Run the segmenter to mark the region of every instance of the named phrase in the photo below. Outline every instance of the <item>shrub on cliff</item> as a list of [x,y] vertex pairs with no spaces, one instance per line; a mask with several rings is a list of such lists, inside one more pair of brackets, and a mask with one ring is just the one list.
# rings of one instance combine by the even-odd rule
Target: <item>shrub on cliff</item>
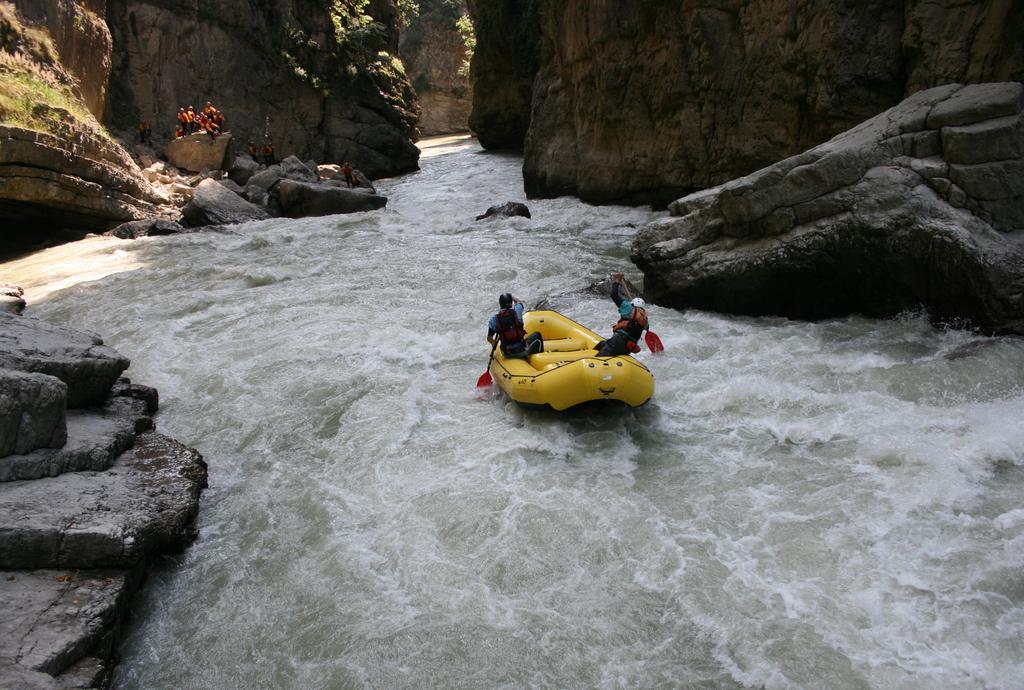
[[109,133],[99,124],[83,102],[76,81],[65,71],[49,36],[45,31],[25,23],[9,3],[0,3],[0,123],[60,135],[66,134],[69,128],[109,138]]

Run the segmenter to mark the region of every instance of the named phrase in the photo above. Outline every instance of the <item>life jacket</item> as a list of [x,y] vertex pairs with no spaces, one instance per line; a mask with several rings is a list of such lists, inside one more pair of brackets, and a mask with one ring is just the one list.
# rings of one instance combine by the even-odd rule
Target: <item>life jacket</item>
[[196,115],[194,111],[188,110],[185,114],[186,122],[192,123],[196,121]]
[[[508,354],[510,346],[519,345],[525,346],[524,340],[526,336],[525,330],[514,308],[507,308],[499,311],[496,316],[496,331],[500,340],[503,354]],[[515,348],[518,350],[523,348]]]
[[628,337],[633,345],[635,345],[649,325],[647,315],[645,310],[635,306],[628,316],[621,318],[613,327],[613,331],[617,333],[623,333]]

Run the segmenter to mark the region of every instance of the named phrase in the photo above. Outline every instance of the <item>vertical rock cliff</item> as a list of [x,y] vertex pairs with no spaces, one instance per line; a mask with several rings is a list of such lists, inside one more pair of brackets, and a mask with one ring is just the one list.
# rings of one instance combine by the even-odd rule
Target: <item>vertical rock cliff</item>
[[416,91],[420,104],[419,134],[426,136],[467,131],[472,105],[472,90],[468,74],[467,63],[469,52],[466,36],[461,28],[468,19],[465,0],[420,0],[418,12],[401,34],[400,51],[409,77]]
[[59,56],[63,66],[77,82],[83,102],[96,119],[102,121],[105,114],[111,62],[112,41],[110,32],[105,20],[106,0],[15,0],[14,5],[26,21],[45,27]]
[[474,95],[470,126],[484,147],[490,149],[521,149],[530,121],[530,106],[533,95],[533,82],[538,69],[538,53],[540,41],[540,10],[543,0],[468,0],[467,5],[478,38],[471,68]]
[[[537,3],[500,0],[474,1],[479,46],[474,61],[475,109],[472,121],[483,145],[515,138],[519,131],[506,123],[523,121],[524,111],[514,86],[531,82],[532,103],[525,145],[524,180],[529,196],[573,194],[594,202],[626,201],[664,203],[685,192],[718,184],[809,148],[895,104],[911,93],[939,84],[1021,79],[1024,75],[1024,5],[1007,0],[964,3],[953,0],[858,1],[790,0],[695,2],[688,0],[541,0]],[[539,39],[538,52],[509,65],[517,51],[528,50],[530,41],[512,40],[513,29]],[[536,63],[535,81],[524,66]]]
[[410,142],[417,115],[415,97],[397,54],[397,12],[393,0],[295,0],[291,2],[252,3],[245,0],[109,0],[107,7],[114,47],[110,116],[115,125],[126,129],[142,118],[156,124],[153,131],[158,140],[172,134],[177,107],[212,102],[226,114],[228,126],[238,140],[261,142],[268,133],[279,155],[295,154],[304,159],[349,160],[373,178],[413,170],[417,167],[418,151]]

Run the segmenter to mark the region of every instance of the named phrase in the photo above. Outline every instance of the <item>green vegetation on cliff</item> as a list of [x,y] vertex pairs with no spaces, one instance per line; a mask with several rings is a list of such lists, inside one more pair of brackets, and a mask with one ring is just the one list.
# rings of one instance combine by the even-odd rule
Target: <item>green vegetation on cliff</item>
[[60,135],[65,134],[69,128],[109,138],[108,134],[89,111],[78,92],[76,82],[61,66],[57,53],[47,32],[24,22],[10,2],[0,2],[0,123]]

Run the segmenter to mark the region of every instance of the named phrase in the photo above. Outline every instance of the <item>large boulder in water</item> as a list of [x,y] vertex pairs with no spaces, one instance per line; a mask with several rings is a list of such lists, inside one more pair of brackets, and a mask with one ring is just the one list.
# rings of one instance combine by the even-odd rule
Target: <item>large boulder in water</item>
[[157,236],[191,232],[177,222],[158,218],[152,218],[122,224],[103,234],[123,239],[136,239],[149,236]]
[[276,188],[277,197],[284,215],[294,218],[312,216],[319,216],[376,210],[385,206],[388,198],[379,195],[323,184],[312,184],[285,179],[279,182]]
[[649,225],[634,240],[632,258],[645,273],[645,296],[661,304],[755,315],[771,314],[814,319],[858,313],[880,317],[924,307],[935,322],[969,324],[988,332],[1024,332],[1024,84],[994,83],[968,86],[949,85],[918,92],[900,104],[813,149],[726,184],[682,198],[669,206],[672,216]]
[[510,201],[503,204],[489,207],[486,212],[476,217],[475,220],[479,221],[492,216],[503,217],[512,217],[517,216],[531,218],[531,214],[527,206],[520,202],[514,202]]
[[182,217],[188,227],[198,227],[210,225],[226,225],[270,218],[266,210],[247,201],[214,180],[205,178],[196,188],[191,201],[182,210]]
[[235,153],[232,137],[228,132],[215,138],[204,132],[198,132],[193,134],[170,141],[165,148],[165,154],[169,162],[178,168],[194,172],[200,172],[208,170],[230,170],[234,167],[235,159]]

